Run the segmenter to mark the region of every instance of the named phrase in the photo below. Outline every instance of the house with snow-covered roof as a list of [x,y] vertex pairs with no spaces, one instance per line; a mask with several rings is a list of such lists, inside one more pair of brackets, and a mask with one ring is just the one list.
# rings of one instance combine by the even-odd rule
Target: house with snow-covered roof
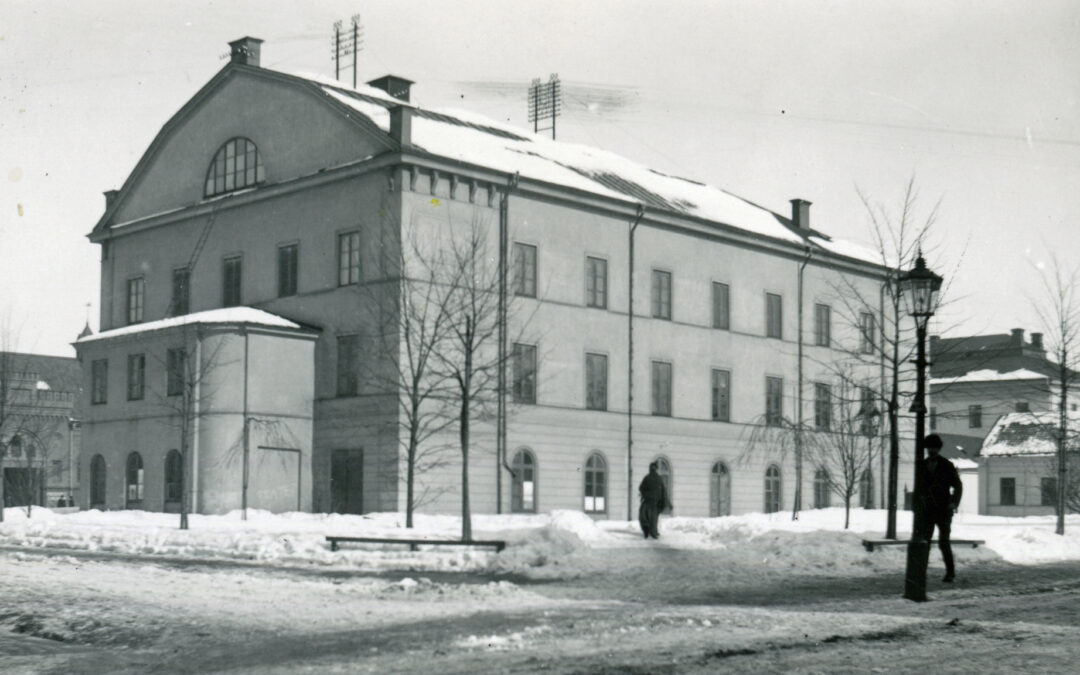
[[[1047,515],[1056,513],[1057,497],[1060,484],[1057,453],[1060,430],[1060,416],[1058,412],[1030,412],[1004,414],[995,422],[982,445],[979,463],[979,514],[1008,516]],[[1068,469],[1066,483],[1067,508],[1074,511],[1080,506],[1077,473],[1080,468],[1080,416],[1073,412],[1066,417],[1066,465]]]
[[[793,458],[780,452],[741,460],[752,425],[802,419],[829,430],[840,389],[835,365],[852,354],[871,355],[861,370],[868,382],[876,376],[877,307],[851,309],[838,288],[875,298],[885,273],[871,252],[810,225],[810,202],[795,198],[784,216],[701,182],[660,173],[603,150],[542,138],[467,112],[428,109],[410,102],[410,82],[389,76],[355,88],[328,79],[276,71],[260,66],[261,40],[245,38],[231,43],[231,61],[168,120],[120,189],[106,192],[106,210],[89,236],[101,249],[101,333],[78,340],[90,412],[81,462],[93,488],[80,496],[84,507],[170,509],[182,484],[194,512],[218,512],[246,505],[341,512],[404,510],[408,492],[401,393],[379,385],[411,355],[400,325],[407,290],[425,282],[418,263],[444,264],[454,244],[478,235],[498,288],[498,356],[505,374],[475,418],[468,466],[463,466],[454,419],[424,441],[434,460],[415,476],[414,502],[428,512],[459,513],[465,474],[474,512],[582,510],[597,518],[628,517],[637,510],[636,483],[657,460],[678,514],[715,515],[791,508],[796,484]],[[188,395],[207,404],[184,426],[168,403],[170,375],[215,383]]]

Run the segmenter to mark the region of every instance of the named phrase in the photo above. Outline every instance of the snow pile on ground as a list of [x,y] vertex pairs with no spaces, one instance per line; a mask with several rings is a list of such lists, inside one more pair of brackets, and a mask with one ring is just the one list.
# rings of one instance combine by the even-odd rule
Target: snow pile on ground
[[[461,521],[455,516],[415,515],[413,528],[405,528],[402,513],[354,515],[293,513],[277,514],[249,509],[246,521],[240,511],[218,516],[190,515],[190,530],[178,530],[179,515],[132,511],[58,513],[46,508],[34,508],[29,519],[24,509],[7,508],[0,526],[0,545],[153,556],[218,559],[287,565],[318,565],[362,570],[473,571],[524,571],[540,567],[557,567],[592,550],[658,548],[712,551],[725,566],[751,569],[765,567],[807,574],[892,568],[903,560],[903,545],[867,553],[860,544],[862,538],[882,538],[887,513],[879,510],[852,510],[850,528],[845,531],[843,508],[804,511],[793,521],[790,513],[752,514],[715,518],[662,517],[660,541],[643,540],[636,521],[594,520],[579,511],[560,510],[534,515],[479,515],[472,517],[473,539],[504,539],[508,547],[498,555],[489,549],[458,547],[423,547],[413,552],[408,545],[348,544],[331,553],[326,535],[398,538],[460,539]],[[965,559],[1000,559],[1017,565],[1080,559],[1080,516],[1069,516],[1064,537],[1054,534],[1054,517],[1007,518],[961,514],[954,519],[953,539],[984,539],[986,546],[958,551]],[[897,518],[898,536],[905,540],[910,530],[910,513],[901,512]]]

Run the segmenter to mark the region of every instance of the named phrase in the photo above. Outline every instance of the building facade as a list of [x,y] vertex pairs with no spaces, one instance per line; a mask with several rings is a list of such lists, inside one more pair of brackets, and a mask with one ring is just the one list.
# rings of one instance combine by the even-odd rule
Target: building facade
[[1080,424],[1080,418],[1074,413],[1067,416],[1066,462],[1067,470],[1064,487],[1060,482],[1057,449],[1060,420],[1058,413],[1012,413],[1001,416],[994,424],[983,445],[979,462],[979,513],[1004,516],[1056,515],[1058,490],[1066,489],[1066,509],[1074,513],[1080,508],[1077,473],[1080,469],[1080,445],[1077,434]]
[[[399,375],[413,354],[401,329],[413,288],[458,288],[462,281],[433,282],[461,259],[461,242],[474,242],[470,278],[491,281],[478,298],[499,297],[487,319],[500,331],[476,351],[479,359],[504,365],[505,383],[478,392],[468,458],[469,496],[474,512],[583,510],[597,517],[627,517],[636,512],[636,481],[659,459],[678,514],[710,515],[791,509],[795,493],[794,459],[781,451],[746,453],[751,428],[788,421],[828,429],[842,374],[874,387],[880,305],[852,307],[851,290],[877,300],[883,273],[871,254],[810,227],[809,202],[793,199],[789,218],[700,183],[659,173],[604,152],[543,139],[469,115],[431,111],[409,104],[407,80],[384,78],[398,97],[372,86],[354,88],[259,67],[260,40],[247,38],[232,43],[232,61],[169,120],[121,189],[107,194],[106,212],[89,237],[102,249],[101,334],[93,349],[112,349],[132,326],[221,308],[249,307],[315,332],[309,365],[291,359],[266,368],[260,387],[275,389],[311,379],[310,506],[315,511],[366,512],[406,508],[402,392],[378,384]],[[462,463],[458,426],[450,421],[425,438],[424,449],[433,460],[415,478],[425,511],[453,513],[461,508]],[[128,454],[134,445],[156,442],[125,437],[117,417],[110,433],[88,441],[84,464],[110,443]],[[804,467],[804,495],[809,495],[814,467]],[[464,315],[448,310],[450,323]]]
[[51,506],[65,505],[78,492],[79,478],[76,461],[81,445],[80,414],[81,392],[81,372],[76,359],[14,352],[0,352],[0,466],[2,470],[4,506],[42,505]]

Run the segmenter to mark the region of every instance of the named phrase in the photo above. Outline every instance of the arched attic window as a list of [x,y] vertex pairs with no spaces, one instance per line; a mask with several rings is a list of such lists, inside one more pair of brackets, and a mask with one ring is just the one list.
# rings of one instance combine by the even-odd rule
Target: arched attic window
[[247,138],[237,137],[229,140],[219,148],[212,161],[207,172],[204,195],[209,197],[253,186],[265,180],[264,171],[260,156],[254,143]]

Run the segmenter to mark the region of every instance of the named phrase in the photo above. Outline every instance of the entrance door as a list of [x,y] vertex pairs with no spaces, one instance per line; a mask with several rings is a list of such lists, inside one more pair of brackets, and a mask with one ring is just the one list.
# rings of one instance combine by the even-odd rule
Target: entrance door
[[331,512],[345,514],[363,514],[363,449],[335,449],[332,454],[330,476]]

